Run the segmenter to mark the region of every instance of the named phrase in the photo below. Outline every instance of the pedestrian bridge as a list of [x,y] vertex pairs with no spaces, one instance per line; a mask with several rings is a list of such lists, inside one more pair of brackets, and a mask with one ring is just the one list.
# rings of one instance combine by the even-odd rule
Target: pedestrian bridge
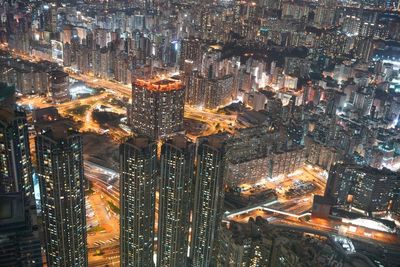
[[268,207],[274,204],[278,203],[280,203],[276,200],[264,204],[251,207],[248,207],[231,212],[225,212],[224,216],[224,220],[230,220],[237,216],[248,213],[255,210],[261,210],[278,214],[286,216],[293,217],[297,219],[304,217],[308,215],[311,215],[311,213],[307,213],[299,214],[301,215],[291,213],[284,211],[279,210],[270,208]]

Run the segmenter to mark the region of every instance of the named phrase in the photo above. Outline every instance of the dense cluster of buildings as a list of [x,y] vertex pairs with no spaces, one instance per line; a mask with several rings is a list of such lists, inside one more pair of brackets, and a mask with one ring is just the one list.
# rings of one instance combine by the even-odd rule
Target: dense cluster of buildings
[[333,203],[356,211],[367,215],[375,213],[385,214],[389,211],[399,214],[400,201],[399,197],[400,181],[400,175],[387,169],[380,170],[369,167],[345,164],[337,164],[330,171],[328,183],[326,188],[325,197],[333,200]]
[[29,143],[29,138],[27,120],[25,112],[17,109],[12,105],[15,88],[7,86],[6,84],[1,83],[0,110],[0,195],[1,205],[0,228],[0,242],[1,246],[0,263],[3,266],[42,266],[41,246],[36,218],[37,218],[34,198],[33,193],[33,173]]
[[153,80],[143,80],[137,79],[132,86],[132,106],[129,112],[129,122],[134,132],[148,136],[155,139],[167,136],[178,132],[183,131],[183,121],[185,89],[179,80],[158,78]]
[[[181,13],[180,7],[172,8],[176,3],[154,3],[142,5],[138,3],[128,3],[124,9],[111,16],[96,1],[71,3],[60,6],[53,4],[37,3],[32,14],[26,13],[23,6],[18,9],[13,5],[4,5],[2,12],[8,19],[1,27],[2,39],[14,50],[59,63],[73,71],[129,84],[134,81],[138,71],[145,66],[165,68],[177,66],[184,71],[188,94],[186,98],[187,103],[213,109],[226,104],[235,99],[239,91],[247,92],[268,86],[275,88],[297,89],[298,78],[307,77],[317,61],[320,69],[331,68],[335,57],[346,59],[354,58],[366,62],[376,58],[382,60],[391,59],[392,52],[388,40],[400,40],[400,23],[396,17],[377,10],[387,8],[383,4],[363,9],[357,6],[342,6],[333,0],[325,0],[316,4],[305,2],[294,3],[285,1],[234,1],[229,4],[223,2],[213,6],[197,4]],[[244,63],[237,55],[227,57],[221,46],[210,45],[210,41],[223,43],[236,41],[242,45],[262,50],[269,49],[271,44],[279,51],[286,48],[301,47],[308,49],[310,53],[289,53],[279,58],[267,68],[263,58]],[[42,84],[45,79],[38,78],[43,71],[24,67],[16,72],[25,77],[35,76]],[[118,11],[123,1],[112,1],[107,7]],[[17,84],[23,90],[33,90],[29,84]],[[96,10],[96,15],[81,10]],[[143,6],[153,6],[149,11],[143,10]],[[235,34],[244,38],[235,40]],[[352,71],[347,68],[346,76]]]
[[83,164],[82,143],[81,136],[72,130],[59,125],[54,125],[40,131],[35,140],[37,163],[37,168],[40,184],[42,216],[44,235],[44,240],[47,263],[51,266],[69,266],[73,265],[88,266],[86,239],[86,226],[85,183],[83,171]]
[[59,103],[71,100],[71,97],[69,93],[69,75],[60,69],[56,64],[45,61],[38,63],[34,63],[24,60],[18,60],[6,58],[0,59],[1,81],[6,83],[15,85],[17,91],[23,95],[49,95],[52,99],[54,103]]
[[[221,246],[217,261],[219,266],[292,266],[323,265],[332,266],[336,265],[347,266],[369,266],[370,262],[367,258],[360,254],[355,253],[354,249],[345,250],[333,236],[319,234],[311,232],[304,232],[290,228],[271,225],[260,217],[254,219],[250,219],[248,223],[239,223],[233,222],[228,224],[223,227],[220,234]],[[351,240],[346,240],[351,245],[352,247]]]
[[[41,252],[45,253],[48,266],[88,266],[83,143],[81,134],[56,120],[34,126],[35,157],[31,156],[27,113],[15,104],[15,96],[38,95],[49,97],[54,105],[71,101],[70,76],[83,77],[100,83],[105,80],[132,86],[131,94],[121,106],[127,109],[127,127],[135,134],[121,142],[119,149],[120,199],[120,256],[121,266],[369,266],[369,259],[340,246],[332,235],[323,235],[273,226],[259,218],[244,224],[230,222],[222,225],[225,190],[285,176],[308,164],[316,165],[328,171],[329,175],[324,196],[315,196],[313,217],[349,216],[373,219],[400,215],[400,132],[400,22],[398,1],[286,1],[282,0],[160,1],[99,1],[91,0],[23,1],[7,0],[0,4],[0,82],[0,121],[0,266],[42,266]],[[191,140],[185,135],[184,106],[210,115],[237,115],[231,133],[221,132]],[[37,226],[32,179],[35,168],[38,177],[41,199],[41,227]],[[42,252],[37,228],[42,230]],[[36,111],[33,116],[34,123],[41,112]]]
[[[197,147],[182,135],[177,135],[164,142],[158,152],[157,143],[153,140],[143,136],[130,139],[120,146],[121,160],[121,221],[121,261],[124,266],[131,266],[154,265],[152,256],[155,251],[153,241],[157,237],[157,266],[188,266],[187,256],[189,243],[189,229],[191,225],[192,235],[190,246],[190,257],[193,262],[193,266],[208,266],[212,261],[219,227],[222,216],[223,192],[223,178],[225,163],[225,135],[218,135],[201,138],[197,143]],[[154,216],[156,205],[158,209],[157,235],[155,234],[155,220]],[[156,204],[156,188],[159,188],[158,204]],[[160,153],[159,160],[156,153]],[[190,221],[190,213],[193,217]]]

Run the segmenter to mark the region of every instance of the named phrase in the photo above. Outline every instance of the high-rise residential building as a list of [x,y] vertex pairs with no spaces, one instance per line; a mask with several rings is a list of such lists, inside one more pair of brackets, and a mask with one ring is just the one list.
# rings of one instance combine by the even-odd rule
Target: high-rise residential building
[[266,108],[267,98],[266,94],[265,93],[256,91],[254,92],[245,93],[244,96],[243,100],[245,104],[251,107],[256,111],[263,110]]
[[297,77],[303,77],[308,75],[309,74],[311,62],[307,59],[295,57],[285,57],[284,68],[285,74],[289,75],[293,75]]
[[57,3],[52,3],[50,6],[49,19],[48,30],[54,34],[57,28],[57,24],[58,6],[58,0]]
[[156,184],[158,172],[157,165],[157,143],[146,137],[141,136],[129,139],[120,146],[120,205],[121,209],[120,220],[120,236],[121,266],[134,266],[138,267],[145,266],[154,266],[153,257],[154,227],[155,216],[156,190]]
[[335,162],[339,161],[341,157],[337,149],[333,147],[322,144],[309,136],[305,136],[305,144],[307,156],[307,160],[309,164],[317,165],[328,171],[329,171],[331,167],[335,164]]
[[368,38],[366,38],[359,41],[357,47],[355,51],[355,56],[356,58],[364,60],[366,62],[368,62],[371,58],[373,54],[374,49],[374,45],[372,40]]
[[[0,105],[3,107],[14,107],[15,105],[16,98],[15,95],[15,86],[10,86],[6,83],[0,82]],[[3,77],[0,79],[4,79]]]
[[[340,248],[335,238],[321,232],[317,235],[314,231],[300,230],[298,228],[287,226],[281,226],[270,224],[265,220],[258,216],[255,220],[251,217],[247,223],[229,222],[226,226],[221,228],[220,234],[219,245],[220,245],[217,258],[217,266],[225,266],[238,267],[247,266],[251,267],[256,266],[274,267],[293,266],[318,266],[322,261],[332,266],[338,262],[345,266],[370,266],[370,260],[365,257],[363,257],[354,250],[351,240],[344,237],[340,240],[347,243],[350,248],[346,253]],[[304,253],[305,250],[310,253]]]
[[284,2],[282,8],[282,17],[292,19],[299,20],[303,18],[308,16],[309,11],[309,7],[306,5],[299,4],[295,4],[291,2]]
[[326,104],[325,115],[329,117],[334,117],[336,114],[338,106],[340,99],[340,93],[334,90],[326,90],[325,93],[324,97],[326,101]]
[[37,168],[41,194],[41,202],[45,247],[47,259],[48,266],[61,266],[65,267],[74,266],[88,266],[86,242],[86,229],[85,206],[82,137],[78,133],[59,124],[55,124],[50,127],[41,131],[36,138]]
[[191,191],[194,174],[194,163],[195,145],[188,140],[182,135],[177,135],[165,142],[162,146],[161,150],[160,173],[158,227],[158,241],[157,266],[187,266],[188,239],[189,235],[190,210],[191,202]]
[[358,35],[360,30],[361,24],[361,20],[359,17],[352,15],[346,15],[343,21],[342,30],[345,33],[349,35]]
[[230,152],[228,156],[229,160],[240,161],[244,161],[261,157],[269,154],[275,150],[284,150],[285,137],[279,132],[277,128],[266,126],[268,125],[260,125],[260,126],[238,129],[233,137],[228,141],[229,145],[229,152]]
[[70,100],[71,98],[69,91],[69,74],[59,70],[55,70],[48,73],[49,81],[49,91],[52,97],[53,102],[56,103],[60,103],[65,102]]
[[215,79],[217,78],[219,73],[218,69],[219,69],[222,58],[222,54],[221,51],[220,51],[212,49],[206,53],[202,56],[201,73],[202,75],[208,79]]
[[223,179],[225,168],[225,142],[228,136],[223,134],[200,138],[198,141],[197,155],[197,167],[194,191],[194,200],[192,226],[191,251],[190,255],[192,260],[192,266],[201,267],[205,267],[210,266],[215,256],[214,254],[218,231],[222,218],[222,208],[224,191],[223,186]]
[[[224,178],[226,185],[233,188],[245,183],[248,184],[256,184],[268,177],[271,179],[280,175],[286,175],[291,173],[302,167],[306,160],[306,152],[301,146],[293,149],[282,151],[273,151],[269,154],[255,158],[251,158],[236,160],[230,158],[227,163],[227,171]],[[229,150],[229,157],[234,153]]]
[[196,70],[192,72],[188,76],[186,87],[186,92],[185,96],[186,100],[186,103],[193,106],[204,106],[205,100],[205,95],[206,79],[202,76],[200,75],[199,71]]
[[355,209],[366,213],[375,212],[383,212],[393,210],[393,204],[399,202],[400,182],[400,177],[398,173],[390,171],[387,169],[380,170],[364,166],[345,164],[338,164],[331,168],[326,188],[325,196],[334,199],[336,204],[348,206]]
[[375,23],[364,21],[361,25],[360,31],[359,32],[361,37],[373,37],[375,28]]
[[324,28],[330,27],[333,25],[335,17],[335,12],[337,5],[337,1],[333,0],[324,0],[322,1],[318,1],[318,5],[315,11],[314,21],[314,25],[317,27]]
[[150,10],[150,9],[154,8],[154,1],[152,0],[145,0],[145,6],[146,10]]
[[0,266],[42,267],[42,259],[40,242],[38,230],[33,226],[29,209],[25,203],[26,199],[21,191],[16,193],[0,193]]
[[132,89],[132,108],[130,114],[130,121],[133,131],[139,134],[143,134],[152,138],[157,139],[161,137],[165,137],[172,134],[183,130],[183,121],[184,109],[185,91],[181,81],[170,78],[158,78],[150,80],[144,80],[138,79],[133,82]]
[[[266,8],[267,9],[280,9],[282,4],[282,0],[264,0],[260,1],[260,3],[261,6]],[[236,1],[239,2],[241,1]]]
[[190,38],[182,40],[180,50],[180,63],[181,69],[183,68],[185,61],[189,60],[192,61],[194,66],[198,66],[201,64],[202,56],[202,45],[200,40],[196,38]]
[[33,191],[32,170],[29,143],[29,136],[26,115],[23,111],[14,109],[10,107],[11,108],[0,108],[0,193],[20,192],[24,192],[25,196],[30,200],[32,199]]
[[228,104],[232,101],[234,93],[233,80],[234,80],[232,75],[227,75],[221,78],[213,79],[208,80],[205,87],[205,107],[210,109],[214,109]]

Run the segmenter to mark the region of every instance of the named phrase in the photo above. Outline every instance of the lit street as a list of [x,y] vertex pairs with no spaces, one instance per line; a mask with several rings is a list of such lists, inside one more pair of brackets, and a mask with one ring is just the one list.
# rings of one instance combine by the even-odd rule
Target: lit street
[[157,1],[153,0],[3,0],[0,6],[0,267],[359,267],[400,267],[400,0],[371,1],[229,0],[208,1],[178,0]]

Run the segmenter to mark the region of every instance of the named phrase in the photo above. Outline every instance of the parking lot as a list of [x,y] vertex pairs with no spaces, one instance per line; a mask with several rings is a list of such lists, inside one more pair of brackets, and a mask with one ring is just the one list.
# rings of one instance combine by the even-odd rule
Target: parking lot
[[[314,195],[323,195],[326,184],[326,172],[317,167],[306,165],[291,174],[264,180],[254,185],[245,184],[241,186],[241,192],[235,195],[239,194],[242,201],[241,206],[237,205],[236,209],[242,209],[246,207],[250,207],[270,201],[272,204],[268,206],[269,208],[287,212],[299,215],[310,211],[312,204]],[[271,221],[282,216],[259,209],[255,209],[237,216],[232,220],[243,222],[248,221],[249,218],[260,216]],[[274,193],[275,198],[271,198],[271,192]],[[234,213],[233,207],[230,212]],[[248,206],[243,205],[244,201]]]

